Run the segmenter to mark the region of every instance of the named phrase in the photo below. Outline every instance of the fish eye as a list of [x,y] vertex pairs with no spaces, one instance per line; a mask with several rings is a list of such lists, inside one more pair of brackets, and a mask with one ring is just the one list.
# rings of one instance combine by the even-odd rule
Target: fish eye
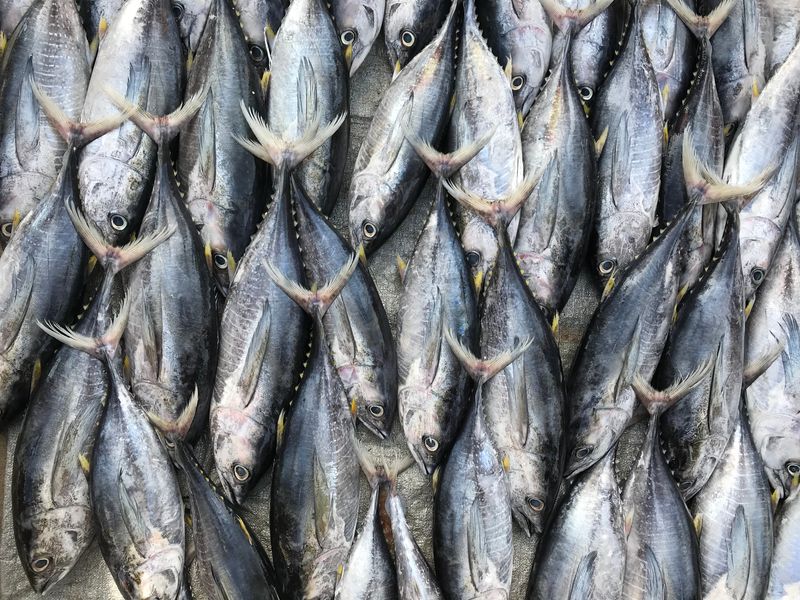
[[377,228],[372,222],[366,221],[362,226],[362,230],[365,238],[368,240],[374,239],[378,232]]
[[430,452],[436,452],[439,448],[439,442],[434,438],[430,436],[424,436],[422,441],[426,449]]
[[594,94],[594,90],[590,87],[586,86],[583,86],[579,88],[578,92],[582,100],[587,101],[591,100]]
[[243,482],[247,481],[250,477],[250,471],[245,467],[241,465],[236,464],[233,469],[233,473],[235,477],[238,481]]
[[513,91],[518,91],[524,86],[525,82],[525,78],[520,75],[516,75],[511,80],[511,87]]
[[371,405],[367,408],[373,417],[379,418],[383,416],[384,414],[384,409],[382,406],[378,405]]
[[213,259],[215,267],[220,270],[226,270],[228,266],[228,262],[227,258],[224,254],[220,253],[215,253]]
[[475,251],[468,251],[465,256],[467,262],[471,267],[475,267],[479,264],[481,256],[479,252]]
[[119,231],[123,231],[128,227],[128,222],[126,218],[120,214],[112,213],[109,218],[111,226],[114,230]]
[[7,238],[10,238],[13,230],[13,223],[9,222],[2,224],[2,227],[0,227],[0,231],[1,231],[3,236]]
[[174,2],[172,5],[172,11],[174,16],[177,20],[181,20],[184,14],[184,7],[182,3],[178,2]]
[[752,269],[750,274],[751,280],[753,284],[758,285],[762,283],[765,277],[765,271],[761,268],[757,267]]
[[789,474],[793,477],[800,475],[800,464],[796,463],[788,463],[786,467],[787,470]]
[[41,573],[48,569],[50,565],[51,561],[49,557],[44,557],[33,560],[31,563],[31,567],[33,571],[37,573]]
[[404,30],[401,34],[400,38],[401,44],[407,48],[411,48],[415,45],[416,41],[416,35],[412,31],[408,30]]
[[171,439],[164,437],[165,444],[168,448],[173,449],[175,448],[175,443]]
[[353,29],[349,29],[343,31],[340,36],[340,40],[343,45],[348,46],[354,44],[357,38],[357,34]]
[[617,261],[613,259],[605,259],[598,264],[598,272],[602,275],[607,275],[611,274],[616,267]]
[[531,509],[536,512],[541,512],[544,508],[545,505],[543,501],[537,498],[527,497],[526,502]]
[[688,480],[685,480],[678,483],[678,487],[681,491],[685,491],[692,487],[692,481]]
[[583,459],[587,457],[591,454],[593,450],[593,446],[583,446],[575,449],[575,457],[578,459]]
[[258,63],[262,62],[264,59],[266,54],[264,49],[258,45],[252,44],[249,48],[249,55],[253,62]]

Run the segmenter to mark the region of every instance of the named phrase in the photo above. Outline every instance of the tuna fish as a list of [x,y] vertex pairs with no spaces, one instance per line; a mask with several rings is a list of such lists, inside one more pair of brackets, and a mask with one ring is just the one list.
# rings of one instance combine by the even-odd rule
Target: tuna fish
[[394,71],[394,76],[410,62],[412,58],[430,43],[444,20],[449,8],[448,2],[440,0],[386,0],[386,7],[383,26],[385,43],[390,66]]

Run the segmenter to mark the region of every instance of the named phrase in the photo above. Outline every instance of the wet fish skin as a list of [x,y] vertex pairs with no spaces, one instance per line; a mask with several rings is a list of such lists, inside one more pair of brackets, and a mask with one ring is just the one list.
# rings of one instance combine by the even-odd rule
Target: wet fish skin
[[[615,269],[624,269],[647,245],[654,226],[659,193],[663,138],[663,127],[660,96],[656,74],[650,61],[643,32],[644,7],[638,5],[633,11],[623,46],[597,96],[592,111],[592,129],[596,139],[608,128],[608,137],[598,161],[598,210],[596,215],[594,239],[592,243],[592,263],[604,283]],[[620,112],[619,106],[630,108]]]
[[[453,180],[456,185],[482,198],[494,200],[507,197],[523,182],[523,163],[521,139],[514,101],[509,81],[487,44],[477,22],[474,0],[466,0],[464,4],[464,21],[455,86],[455,105],[448,132],[448,147],[452,149],[464,147],[491,132],[491,123],[495,127],[493,135],[477,156],[455,174]],[[497,243],[492,229],[473,212],[459,206],[456,211],[457,223],[465,253],[474,275],[480,279],[488,272],[497,254]],[[515,239],[518,219],[514,219],[509,226],[509,233],[512,243]]]
[[429,44],[445,19],[450,5],[446,2],[439,0],[386,0],[386,6],[383,25],[384,38],[390,67],[396,71],[405,67],[413,57]]
[[[85,121],[93,121],[118,113],[117,108],[104,90],[111,89],[151,113],[160,115],[169,113],[177,107],[182,97],[183,65],[181,40],[168,0],[133,0],[126,3],[111,24],[99,49],[90,80],[81,119]],[[84,213],[110,243],[116,244],[128,238],[138,226],[146,206],[147,194],[156,170],[156,145],[132,123],[126,123],[117,131],[111,132],[92,142],[82,150],[79,165],[79,181]]]
[[792,481],[800,461],[800,420],[797,416],[800,405],[800,390],[798,386],[800,334],[797,324],[800,320],[800,244],[796,213],[790,221],[782,242],[776,254],[769,276],[759,290],[747,321],[746,348],[746,364],[750,364],[766,353],[771,352],[779,341],[787,343],[781,354],[746,391],[747,410],[754,442],[759,451],[769,480],[779,497],[786,498],[792,490]]
[[10,38],[15,29],[23,17],[25,13],[36,0],[0,0],[0,33],[5,35],[6,39]]
[[425,475],[432,475],[437,466],[443,461],[458,434],[466,406],[469,382],[466,373],[443,339],[442,332],[449,329],[455,331],[460,338],[471,342],[477,339],[477,304],[470,272],[447,206],[444,189],[440,185],[424,228],[418,240],[404,276],[397,341],[397,353],[399,380],[398,395],[399,416],[410,452]]
[[[390,433],[397,407],[397,357],[387,316],[371,276],[363,264],[359,264],[354,275],[325,315],[323,321],[333,360],[349,399],[356,404],[359,421],[381,439],[386,439]],[[300,246],[309,281],[328,281],[352,251],[349,245],[332,227],[324,216],[311,202],[301,184],[292,176],[291,191],[299,235]]]
[[[95,534],[88,479],[81,467],[80,456],[90,457],[103,411],[110,392],[110,385],[103,362],[76,349],[62,347],[57,353],[30,401],[16,445],[12,475],[12,509],[15,538],[21,562],[32,588],[40,594],[48,591],[69,572],[92,542]],[[82,316],[76,328],[77,333],[93,337],[101,335],[98,319],[101,306],[97,295]],[[37,561],[47,561],[43,569]]]
[[221,317],[219,355],[210,414],[211,441],[218,474],[229,499],[241,503],[272,462],[274,456],[279,413],[291,399],[307,348],[307,333],[310,329],[310,323],[304,312],[271,281],[265,271],[265,259],[296,281],[305,283],[305,274],[292,219],[288,178],[278,182],[279,191],[263,222],[239,265]]
[[283,19],[288,3],[284,0],[237,0],[236,8],[239,12],[239,18],[248,46],[248,55],[260,74],[269,67],[268,62],[269,55],[267,50],[273,46],[275,36]]
[[80,15],[85,29],[87,37],[95,50],[99,45],[101,36],[101,22],[106,21],[102,25],[102,27],[106,32],[108,24],[114,21],[117,14],[126,0],[82,0],[79,4]]
[[591,132],[579,97],[574,87],[574,76],[570,56],[571,40],[563,52],[561,61],[551,74],[536,102],[522,130],[522,143],[525,173],[536,173],[546,169],[533,193],[522,208],[514,249],[526,282],[540,306],[550,315],[561,310],[570,296],[585,257],[595,209],[595,174],[597,158]]
[[367,253],[374,251],[390,236],[403,220],[417,199],[428,176],[428,170],[406,137],[406,132],[436,145],[446,127],[453,90],[457,27],[457,2],[452,2],[448,18],[435,38],[399,73],[385,93],[371,121],[369,130],[358,152],[348,194],[350,239],[354,248],[363,245]]
[[528,114],[540,89],[550,63],[553,34],[551,28],[550,21],[538,0],[484,0],[477,3],[479,21],[490,46],[502,66],[506,66],[511,60],[511,85],[514,95],[517,111],[524,117]]
[[332,14],[339,36],[340,42],[346,51],[351,52],[350,67],[350,77],[356,72],[370,51],[380,32],[383,24],[386,0],[332,0],[331,5]]
[[32,5],[9,40],[3,56],[3,76],[0,82],[0,145],[0,242],[7,243],[15,220],[26,216],[49,191],[59,173],[67,143],[59,134],[37,102],[29,82],[31,77],[43,92],[56,102],[70,118],[75,119],[80,115],[89,79],[88,49],[75,0],[37,0]]
[[[341,114],[349,112],[348,70],[337,32],[323,0],[297,0],[290,4],[273,45],[267,115],[270,126],[277,134],[289,138],[300,137],[307,122],[316,116],[323,123],[331,122]],[[303,162],[295,172],[295,176],[314,204],[327,214],[332,210],[340,190],[349,141],[349,119],[336,134]],[[316,100],[311,104],[305,100],[308,85],[316,85]]]
[[197,50],[211,9],[215,0],[172,0],[171,5],[172,12],[178,25],[182,41],[185,48],[188,52],[193,53]]
[[786,59],[800,37],[800,7],[790,0],[772,0],[767,3],[771,14],[774,27],[772,34],[772,39],[768,51],[766,75],[768,81]]
[[[711,64],[712,46],[706,37],[698,41],[699,53],[697,68],[686,102],[678,111],[669,128],[669,135],[662,165],[661,186],[661,200],[659,204],[659,222],[669,223],[689,200],[683,168],[683,137],[691,133],[694,153],[713,173],[721,174],[724,166],[724,122]],[[712,258],[715,245],[717,206],[697,207],[691,223],[687,227],[683,243],[678,256],[682,273],[680,287],[693,287]]]
[[247,138],[249,131],[240,107],[240,101],[246,98],[246,105],[263,116],[265,108],[259,79],[247,55],[247,46],[232,7],[227,0],[214,0],[209,19],[189,73],[185,95],[187,99],[208,89],[204,105],[180,135],[177,168],[179,181],[194,222],[200,229],[202,240],[211,247],[211,268],[219,287],[226,292],[230,285],[229,252],[235,264],[240,260],[262,215],[267,186],[265,165],[241,146],[233,137]]
[[266,555],[254,533],[210,481],[190,449],[183,441],[175,440],[172,455],[177,465],[185,475],[188,483],[194,541],[200,574],[205,586],[205,591],[230,600],[244,600],[255,597],[273,600],[278,600],[273,571]]
[[616,479],[614,451],[613,449],[593,467],[576,478],[566,495],[560,502],[541,542],[530,578],[526,599],[531,600],[543,600],[553,598],[571,598],[578,582],[588,579],[592,594],[584,597],[594,600],[611,600],[621,596],[625,558],[625,543],[621,493]]
[[661,429],[666,457],[680,491],[687,500],[704,488],[723,457],[738,420],[742,385],[744,334],[744,296],[739,253],[739,215],[733,214],[729,218],[722,246],[701,279],[682,301],[665,349],[654,377],[655,387],[665,387],[706,360],[712,360],[714,366],[701,383],[695,387],[676,405],[665,411],[661,419]]
[[53,346],[47,335],[37,327],[36,320],[64,320],[74,313],[79,303],[83,275],[88,255],[70,219],[64,203],[74,202],[78,195],[74,175],[76,158],[73,151],[65,153],[59,175],[48,193],[34,210],[22,221],[0,257],[0,335],[2,341],[0,348],[0,425],[4,425],[28,401],[36,360],[41,357],[46,358]]
[[798,566],[797,540],[799,535],[798,526],[800,522],[798,515],[799,504],[797,499],[800,495],[796,487],[794,491],[782,504],[775,517],[774,544],[772,563],[769,579],[769,583],[765,597],[769,600],[778,600],[784,598],[800,587],[800,580]]
[[700,581],[703,597],[724,591],[731,596],[745,600],[763,599],[768,581],[773,546],[772,509],[769,484],[749,430],[746,413],[742,410],[738,412],[737,425],[718,465],[705,486],[692,500],[690,509],[701,525],[699,536]]

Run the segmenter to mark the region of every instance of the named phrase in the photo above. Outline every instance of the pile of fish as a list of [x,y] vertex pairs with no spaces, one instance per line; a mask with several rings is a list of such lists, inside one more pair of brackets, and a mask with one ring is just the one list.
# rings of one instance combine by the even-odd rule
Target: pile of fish
[[[12,467],[13,529],[21,566],[35,592],[53,594],[94,540],[124,598],[502,599],[513,598],[511,577],[528,579],[527,599],[800,599],[800,8],[794,0],[409,0],[115,0],[2,0],[0,12],[0,428],[23,418]],[[394,329],[367,264],[407,217],[430,176],[437,191],[411,255],[397,259],[403,292]],[[393,78],[371,118],[349,182],[343,177],[350,144],[350,81],[382,32]],[[557,337],[560,317],[585,266],[602,294],[569,372],[563,366]],[[400,473],[419,468],[433,488],[433,561],[428,562],[413,534]],[[245,502],[262,479],[270,479],[269,550],[256,537]],[[634,467],[624,476],[614,459],[626,429],[645,422]],[[342,234],[327,220],[341,194],[347,206],[349,227]],[[535,557],[520,574],[513,537],[518,528]],[[404,453],[381,452],[403,438]],[[363,493],[369,493],[368,510],[358,519]]]

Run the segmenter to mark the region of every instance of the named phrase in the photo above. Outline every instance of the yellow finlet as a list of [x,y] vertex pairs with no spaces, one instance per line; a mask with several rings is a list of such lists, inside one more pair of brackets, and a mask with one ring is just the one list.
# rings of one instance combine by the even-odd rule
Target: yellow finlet
[[193,65],[194,58],[194,54],[191,50],[190,52],[189,50],[186,63],[186,68],[187,72],[191,71],[191,69]]
[[560,320],[560,316],[558,312],[556,312],[552,320],[551,327],[552,332],[554,336],[558,335]]
[[603,290],[601,298],[601,302],[605,300],[614,288],[615,284],[615,275],[616,274],[612,273],[607,282]]
[[746,320],[749,316],[752,310],[753,306],[754,306],[755,298],[751,298],[751,299],[747,301],[744,311],[745,318]]
[[271,72],[267,70],[262,74],[261,79],[261,90],[265,95],[269,87]]
[[237,265],[232,253],[229,249],[227,255],[227,259],[229,274],[232,280],[235,273]]
[[286,421],[286,414],[285,409],[280,412],[277,423],[276,440],[276,444],[278,448],[281,448],[282,446],[285,433]]
[[610,128],[606,127],[599,137],[595,141],[595,152],[598,157],[601,155],[607,140],[608,136],[609,129]]
[[510,467],[510,459],[508,455],[504,453],[502,460],[502,464],[501,462],[504,471],[509,473]]
[[342,563],[339,563],[337,567],[337,581],[341,579],[342,575],[343,575],[344,567]]
[[241,529],[245,535],[249,543],[252,547],[254,544],[253,539],[246,525],[242,519],[237,514],[236,519]]
[[12,217],[12,223],[11,221],[12,226],[11,231],[12,235],[15,232],[19,225],[21,221],[21,214],[19,210],[17,209],[16,208]]
[[406,272],[408,267],[408,263],[403,258],[398,255],[396,258],[396,264],[400,278],[404,283]]
[[275,31],[269,23],[267,23],[264,30],[265,36],[267,40],[270,46],[274,40],[276,35]]
[[796,489],[796,488],[800,487],[800,474],[793,476],[791,485],[792,489]]
[[[89,45],[89,58],[91,63],[93,63],[96,57],[99,45],[99,39],[96,35],[92,40]],[[0,52],[0,56],[3,54]]]
[[87,275],[92,273],[97,264],[97,257],[93,255],[88,259],[87,266]]
[[454,111],[456,103],[456,95],[454,92],[451,96],[449,110],[451,114]]
[[484,272],[480,269],[473,277],[473,281],[476,292],[479,293],[482,287],[483,282],[484,278]]
[[368,266],[367,265],[367,258],[365,250],[363,244],[359,244],[357,251],[359,258],[359,259],[364,267]]
[[733,128],[733,124],[726,124],[723,128],[723,136],[727,138],[730,134]]
[[81,469],[86,476],[90,473],[90,461],[86,454],[80,453],[78,457]]
[[97,34],[98,39],[102,39],[105,35],[110,25],[104,15],[100,20],[98,26],[98,36]]
[[130,374],[131,368],[129,356],[126,353],[123,358],[123,372],[127,380],[130,378]]
[[38,386],[42,371],[42,367],[41,358],[37,358],[34,364],[32,372],[30,387],[30,393],[33,394],[36,390]]
[[210,243],[206,243],[204,247],[204,255],[208,269],[212,270],[212,251]]
[[504,72],[510,84],[511,81],[513,77],[512,66],[512,60],[509,56],[509,58],[504,69]]
[[345,46],[344,55],[345,60],[348,70],[352,64],[353,58],[353,45],[352,44]]
[[665,123],[663,127],[663,136],[664,144],[667,144],[669,140],[669,132],[667,124]]
[[432,475],[431,482],[434,495],[437,493],[439,485],[441,473],[441,467],[437,466],[434,471]]
[[623,528],[624,526],[624,534],[627,539],[632,529],[633,522],[634,518],[634,510],[630,510],[624,517]]
[[0,32],[0,58],[3,55],[7,46],[7,38],[5,32]]
[[588,117],[590,116],[590,111],[591,111],[590,107],[585,101],[581,99],[581,102],[583,110],[587,118]]
[[517,111],[517,119],[519,128],[522,129],[524,122],[524,117],[521,111]]
[[670,92],[670,88],[669,84],[665,84],[663,88],[661,90],[661,95],[662,109],[665,109],[666,107]]
[[772,491],[771,496],[771,504],[773,508],[774,509],[777,505],[780,499],[780,495],[777,489]]
[[689,287],[689,284],[687,283],[678,291],[677,300],[679,302],[683,299],[688,291]]
[[673,308],[672,321],[670,322],[674,325],[676,323],[678,316],[678,302],[676,302]]
[[402,68],[402,66],[399,60],[399,58],[395,63],[393,71],[393,75],[392,79],[394,80],[400,72]]
[[357,416],[357,404],[355,399],[354,397],[351,401],[350,406],[350,411],[353,416]]
[[760,91],[758,87],[758,82],[753,80],[752,89],[753,98],[757,98],[760,94]]
[[698,514],[694,517],[693,522],[694,526],[697,536],[699,537],[702,531],[703,519],[701,514]]

